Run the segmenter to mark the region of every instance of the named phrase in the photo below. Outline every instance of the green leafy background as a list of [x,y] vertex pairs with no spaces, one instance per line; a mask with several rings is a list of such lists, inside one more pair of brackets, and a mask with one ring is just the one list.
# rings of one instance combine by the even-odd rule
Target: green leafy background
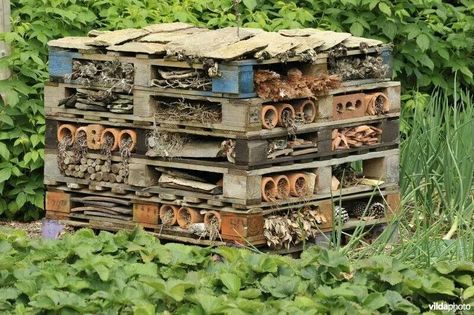
[[315,247],[306,250],[298,260],[283,256],[263,255],[244,250],[226,247],[211,249],[170,243],[163,245],[154,237],[142,231],[112,233],[102,232],[96,236],[92,230],[84,229],[69,235],[60,241],[30,241],[22,231],[0,230],[0,312],[7,314],[184,314],[381,314],[420,314],[429,309],[429,305],[435,302],[474,304],[474,262],[443,262],[424,269],[413,268],[387,256],[376,256],[351,263],[344,254]]
[[36,219],[42,215],[43,197],[42,177],[44,157],[44,140],[43,83],[47,78],[47,41],[69,35],[83,35],[91,29],[114,29],[143,26],[151,23],[180,21],[213,28],[240,25],[273,30],[288,28],[317,27],[338,31],[347,31],[359,36],[371,37],[394,43],[394,77],[402,81],[407,101],[419,96],[419,92],[430,92],[435,85],[452,92],[455,87],[473,88],[474,6],[472,1],[408,0],[393,1],[383,0],[345,0],[271,1],[243,0],[238,7],[234,8],[231,0],[218,1],[210,0],[148,0],[86,1],[70,0],[12,0],[12,32],[2,34],[0,39],[4,40],[13,47],[11,56],[0,60],[0,67],[10,67],[13,73],[12,80],[0,82],[0,90],[8,105],[0,105],[0,216],[11,218]]

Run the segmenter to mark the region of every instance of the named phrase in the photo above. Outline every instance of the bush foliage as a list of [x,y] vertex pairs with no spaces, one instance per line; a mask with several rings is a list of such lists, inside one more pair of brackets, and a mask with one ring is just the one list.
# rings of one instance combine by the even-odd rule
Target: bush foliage
[[326,0],[288,1],[242,0],[238,7],[234,7],[232,0],[215,1],[211,0],[169,0],[165,1],[149,0],[94,1],[60,0],[12,0],[12,32],[2,34],[2,38],[13,47],[11,56],[0,61],[0,67],[12,67],[13,79],[0,83],[0,92],[6,95],[8,106],[0,105],[0,216],[30,219],[39,217],[43,202],[42,169],[44,154],[44,114],[42,106],[43,83],[47,78],[47,41],[69,35],[84,35],[88,30],[96,28],[111,29],[143,26],[150,23],[180,21],[215,28],[239,24],[249,27],[259,27],[268,30],[287,28],[316,27],[338,31],[347,31],[359,36],[370,37],[394,43],[394,73],[396,78],[403,81],[405,88],[428,90],[436,85],[448,89],[453,87],[454,75],[458,85],[472,87],[474,59],[468,57],[473,55],[474,39],[474,7],[469,0],[452,2],[437,0],[342,0],[338,1]]
[[66,236],[62,241],[29,241],[21,231],[10,232],[0,230],[1,267],[0,280],[0,311],[9,314],[35,314],[39,313],[64,314],[293,314],[422,314],[434,302],[464,304],[474,303],[474,262],[458,263],[444,262],[428,269],[414,269],[390,257],[378,256],[359,261],[353,266],[343,254],[314,247],[304,252],[300,259],[253,253],[247,250],[226,247],[211,249],[170,243],[163,245],[155,238],[139,230],[129,233],[123,231],[116,234],[102,232],[97,236],[90,230],[85,229]]

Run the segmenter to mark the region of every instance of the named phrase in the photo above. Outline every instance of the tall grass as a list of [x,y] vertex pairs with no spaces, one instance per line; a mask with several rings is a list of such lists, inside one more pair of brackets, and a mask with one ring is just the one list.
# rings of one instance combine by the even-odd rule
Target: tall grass
[[[345,250],[356,258],[388,251],[405,261],[426,267],[440,260],[474,260],[474,102],[469,93],[449,98],[441,91],[437,91],[425,102],[416,99],[412,100],[410,106],[405,106],[402,112],[402,125],[406,126],[407,133],[401,144],[401,185],[403,209],[392,225],[385,231],[377,241],[361,250],[354,251],[354,241]],[[388,244],[397,226],[400,235],[398,243]]]

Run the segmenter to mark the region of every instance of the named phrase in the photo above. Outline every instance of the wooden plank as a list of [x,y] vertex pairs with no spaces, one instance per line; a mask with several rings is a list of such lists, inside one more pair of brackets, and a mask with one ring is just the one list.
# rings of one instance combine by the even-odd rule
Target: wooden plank
[[118,204],[127,205],[131,205],[131,202],[123,199],[113,198],[98,196],[89,196],[87,197],[81,197],[81,200],[86,201],[101,201],[113,203]]
[[319,40],[324,42],[324,44],[320,46],[318,50],[323,51],[329,50],[331,48],[341,43],[352,36],[350,33],[335,32],[316,29],[312,29],[306,28],[308,29],[292,30],[294,29],[288,30],[280,30],[279,33],[286,36],[311,36],[312,38],[311,40],[316,42]]
[[140,223],[157,224],[159,223],[159,208],[160,208],[159,204],[150,204],[134,203],[133,208],[133,221],[136,222]]
[[132,42],[128,42],[123,44],[118,45],[114,45],[107,47],[107,51],[126,52],[136,53],[155,54],[163,54],[166,52],[165,45],[157,43]]
[[[377,159],[378,158],[393,157],[398,159],[399,149],[386,150],[388,151],[373,152],[357,155],[351,155],[346,157],[335,159],[319,161],[315,161],[307,163],[300,163],[292,165],[280,166],[274,166],[255,170],[247,171],[246,174],[249,175],[261,175],[269,173],[284,172],[288,171],[299,170],[309,168],[314,168],[352,162],[363,160]],[[395,174],[392,174],[391,177],[394,178]]]
[[70,194],[67,194],[63,192],[46,191],[46,199],[45,210],[48,211],[52,211],[65,213],[69,213],[70,211],[71,205]]
[[188,23],[178,22],[172,22],[170,23],[165,23],[153,24],[143,27],[143,29],[151,33],[170,32],[178,31],[187,29],[194,28],[194,25]]
[[149,42],[165,44],[173,41],[184,40],[190,36],[208,31],[207,29],[203,28],[187,28],[189,29],[184,29],[176,31],[152,33],[145,36],[139,39],[140,42]]
[[93,49],[93,47],[87,45],[91,42],[91,37],[76,37],[72,36],[70,37],[66,37],[49,41],[48,44],[49,47],[54,47],[68,49],[73,49],[84,50]]
[[277,57],[284,54],[288,52],[299,45],[301,43],[297,39],[290,37],[284,36],[278,33],[272,32],[266,32],[268,33],[257,34],[255,40],[267,44],[267,47],[264,49],[254,54],[255,58],[258,58],[264,55],[265,59]]
[[127,216],[115,214],[110,214],[105,212],[95,211],[84,211],[84,214],[87,215],[96,216],[101,217],[110,218],[128,221],[130,221],[133,219],[129,216]]
[[252,37],[257,32],[253,30],[241,28],[239,30],[235,27],[228,27],[216,30],[211,30],[197,34],[183,40],[176,40],[166,44],[166,47],[168,55],[173,55],[179,53],[188,56],[193,56],[200,57],[206,54],[207,52],[218,49],[221,47],[226,46],[244,39]]
[[365,38],[353,36],[343,41],[342,44],[349,49],[360,48],[362,43],[362,45],[366,45],[366,47],[374,47],[383,45],[383,42],[379,40]]
[[120,30],[114,31],[98,35],[98,36],[94,38],[90,41],[89,45],[96,46],[108,46],[117,45],[146,35],[150,32],[144,29],[122,29]]
[[251,54],[266,48],[270,44],[265,40],[261,39],[266,39],[266,35],[274,33],[264,33],[264,36],[258,34],[255,36],[250,38],[226,45],[214,50],[210,50],[204,53],[203,52],[203,57],[225,60],[231,60],[236,59],[247,54]]

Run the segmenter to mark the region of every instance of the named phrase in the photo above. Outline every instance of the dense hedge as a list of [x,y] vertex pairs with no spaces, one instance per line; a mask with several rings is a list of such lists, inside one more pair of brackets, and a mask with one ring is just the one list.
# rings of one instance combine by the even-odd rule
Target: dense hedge
[[339,253],[314,247],[305,251],[300,259],[260,254],[228,247],[209,249],[170,243],[163,246],[152,236],[138,230],[131,233],[121,232],[114,234],[102,232],[97,236],[90,230],[82,230],[59,241],[29,241],[21,231],[9,232],[0,230],[0,312],[9,314],[157,314],[338,314],[419,314],[428,310],[431,303],[470,304],[474,308],[474,263],[440,263],[429,269],[414,269],[388,256],[376,256],[351,265],[346,257]]
[[74,0],[12,0],[13,32],[1,35],[14,48],[11,57],[0,61],[0,67],[10,66],[13,71],[13,80],[0,82],[0,92],[6,95],[9,106],[0,105],[0,216],[13,217],[35,218],[41,215],[37,208],[43,205],[42,170],[44,154],[44,115],[42,105],[43,82],[47,79],[47,40],[68,35],[82,35],[92,28],[114,29],[128,27],[137,27],[156,22],[183,21],[210,27],[223,27],[238,23],[250,27],[260,27],[270,30],[285,28],[318,27],[339,31],[349,31],[356,35],[377,38],[395,43],[395,54],[394,69],[396,77],[404,82],[405,88],[428,90],[436,85],[449,89],[453,87],[454,77],[457,72],[457,85],[472,87],[474,81],[471,70],[473,66],[474,28],[473,5],[466,1],[456,1],[454,5],[446,1],[434,0],[403,0],[399,1],[377,0],[342,0],[274,1],[242,0],[237,8],[233,7],[232,0],[217,1],[211,0],[123,0],[119,1],[93,0],[80,1]]

